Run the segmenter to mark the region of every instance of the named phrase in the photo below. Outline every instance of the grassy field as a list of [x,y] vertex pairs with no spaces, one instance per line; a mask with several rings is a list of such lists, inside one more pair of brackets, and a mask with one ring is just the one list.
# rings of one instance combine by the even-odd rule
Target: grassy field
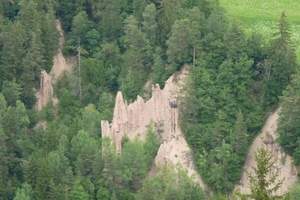
[[220,4],[227,9],[228,14],[231,18],[236,20],[240,24],[248,31],[255,31],[259,32],[264,36],[266,40],[269,40],[271,35],[277,30],[275,26],[281,15],[284,10],[288,20],[291,24],[292,28],[292,41],[297,49],[298,60],[300,61],[300,1],[298,0],[220,0]]

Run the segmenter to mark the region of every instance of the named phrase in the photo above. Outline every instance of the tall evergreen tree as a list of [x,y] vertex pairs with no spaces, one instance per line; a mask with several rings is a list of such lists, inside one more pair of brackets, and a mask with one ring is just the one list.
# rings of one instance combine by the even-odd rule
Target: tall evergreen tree
[[102,34],[104,38],[107,38],[112,41],[113,39],[118,37],[121,33],[122,23],[122,19],[120,14],[121,12],[121,2],[123,1],[115,0],[100,0],[95,3],[93,15],[94,17],[95,18],[99,20],[100,24],[101,36]]
[[37,180],[38,166],[37,160],[36,159],[34,155],[31,155],[28,160],[27,165],[25,167],[25,178],[24,176],[25,182],[26,182],[31,185],[33,189],[35,188]]
[[150,49],[149,42],[146,38],[144,33],[140,30],[138,26],[138,22],[135,18],[135,17],[131,15],[124,21],[125,25],[124,27],[125,37],[126,51],[124,60],[127,66],[131,68],[132,70],[136,71],[140,69],[143,69],[145,65],[149,63],[150,59],[149,50]]
[[157,11],[157,16],[160,33],[159,31],[159,40],[161,45],[164,45],[166,40],[167,40],[167,37],[171,30],[171,28],[175,21],[176,20],[179,18],[179,14],[180,16],[182,9],[181,11],[182,0],[160,0],[158,1],[159,5]]
[[156,15],[156,8],[154,4],[152,3],[146,6],[144,11],[142,15],[143,15],[143,23],[142,21],[143,26],[143,30],[146,34],[148,39],[150,39],[150,42],[155,43],[158,31],[158,25],[155,17]]
[[41,23],[41,15],[38,10],[38,6],[36,2],[33,0],[24,0],[20,2],[21,6],[21,8],[19,12],[18,13],[18,18],[24,29],[26,31],[27,41],[29,41],[31,37],[32,32],[36,32],[40,27]]
[[[287,21],[286,17],[284,10],[281,15],[280,19],[277,25],[278,30],[276,31],[278,32],[273,33],[272,37],[273,37],[270,43],[269,51],[272,53],[273,53],[278,50],[286,50],[286,51],[292,48],[293,48],[291,41],[291,37],[292,35],[291,30],[291,26],[289,22]],[[295,53],[294,51],[293,53]]]
[[22,91],[21,98],[25,105],[29,108],[31,108],[34,104],[36,102],[36,98],[34,94],[33,88],[39,88],[39,86],[41,75],[42,68],[44,64],[43,50],[42,49],[43,47],[40,38],[40,31],[38,31],[38,34],[32,32],[32,36],[29,48],[25,58],[24,58],[22,63],[23,71],[23,72],[19,80],[19,82],[22,88]]
[[0,199],[3,200],[5,199],[6,193],[6,181],[8,178],[8,164],[9,158],[7,150],[6,138],[7,138],[2,128],[1,122],[0,124]]
[[20,85],[18,83],[17,84],[15,79],[11,80],[13,81],[4,81],[2,87],[2,93],[5,97],[6,100],[9,106],[15,106],[17,99],[18,101],[22,90]]
[[191,24],[189,19],[184,19],[180,20],[176,20],[173,26],[172,27],[171,35],[169,39],[166,43],[168,47],[167,53],[168,57],[168,61],[171,63],[177,64],[181,64],[185,62],[188,62],[192,60],[192,55],[193,51],[191,47],[190,40],[190,36],[192,33],[191,28]]
[[299,118],[300,114],[299,105],[300,107],[300,101],[298,97],[300,94],[300,75],[298,72],[293,78],[291,85],[287,86],[286,90],[283,91],[283,95],[281,98],[282,102],[281,104],[281,108],[279,112],[279,117],[277,131],[279,135],[278,142],[285,150],[288,154],[293,155],[295,164],[300,164],[300,149],[299,145],[300,139],[300,122]]
[[62,33],[59,33],[56,27],[57,23],[56,19],[55,18],[55,14],[53,8],[51,7],[48,11],[43,17],[43,21],[44,21],[41,25],[41,32],[42,30],[41,39],[43,44],[44,52],[43,50],[43,55],[45,60],[44,64],[42,67],[48,74],[51,70],[53,65],[53,57],[57,50],[59,46],[59,41],[58,39]]
[[264,92],[265,104],[268,105],[278,102],[278,96],[281,96],[282,92],[289,83],[291,79],[291,76],[295,71],[297,67],[296,56],[295,50],[291,42],[291,28],[289,23],[286,19],[286,15],[283,11],[281,17],[277,25],[278,30],[273,34],[273,38],[271,39],[269,48],[267,49],[269,56],[265,61],[263,67],[265,70],[267,76],[264,80],[263,87]]
[[46,158],[41,158],[41,161],[38,170],[37,175],[36,186],[34,190],[34,196],[36,200],[48,200],[49,198],[49,194],[51,186],[51,182],[52,176],[50,167],[47,156]]
[[33,198],[33,193],[31,185],[27,183],[23,183],[21,188],[18,188],[16,192],[16,194],[14,198],[14,200],[32,200]]
[[2,53],[1,61],[2,65],[1,67],[2,75],[2,81],[7,80],[11,81],[14,79],[18,80],[22,74],[23,70],[22,60],[26,54],[26,33],[23,28],[20,22],[16,21],[11,27],[11,29],[5,36],[5,42],[3,46]]
[[71,192],[70,193],[70,200],[89,200],[89,196],[84,189],[82,185],[81,185],[79,180],[76,180],[74,184],[74,186]]
[[237,198],[242,200],[251,199],[255,200],[260,199],[264,199],[268,200],[275,199],[279,199],[283,200],[285,199],[289,199],[289,193],[285,193],[284,195],[275,195],[274,193],[282,186],[283,180],[277,180],[279,173],[279,169],[276,170],[275,173],[271,173],[270,178],[265,177],[270,173],[273,168],[274,163],[277,161],[273,159],[272,152],[268,151],[264,147],[260,147],[255,153],[255,160],[257,166],[253,168],[255,174],[251,174],[250,172],[246,172],[249,179],[250,194],[243,194],[239,191],[235,194],[237,194]]
[[143,20],[143,13],[145,9],[145,7],[149,4],[149,0],[133,0],[132,4],[133,6],[133,14],[137,20],[141,23]]

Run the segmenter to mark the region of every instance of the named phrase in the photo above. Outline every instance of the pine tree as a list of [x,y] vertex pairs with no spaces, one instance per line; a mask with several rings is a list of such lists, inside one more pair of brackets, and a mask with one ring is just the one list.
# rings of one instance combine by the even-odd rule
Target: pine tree
[[24,30],[22,25],[17,21],[12,25],[11,29],[5,36],[5,42],[3,46],[1,60],[2,65],[1,68],[3,75],[2,80],[7,80],[11,81],[15,78],[18,82],[18,80],[21,75],[23,70],[22,67],[22,60],[24,57],[26,53],[26,33]]
[[36,31],[40,26],[41,22],[41,16],[39,12],[38,14],[38,7],[37,3],[33,0],[25,0],[21,1],[21,8],[18,14],[18,18],[21,23],[23,26],[26,32],[27,37],[27,41],[29,41],[31,37],[31,33]]
[[292,48],[291,38],[292,34],[291,31],[291,27],[290,23],[286,20],[286,16],[284,10],[281,15],[281,17],[277,25],[278,31],[276,32],[272,35],[273,39],[270,42],[269,52],[272,53],[273,53],[278,50],[287,50],[291,48]]
[[149,46],[149,42],[146,38],[146,35],[140,30],[138,26],[138,22],[135,18],[135,17],[131,15],[124,21],[125,25],[124,27],[125,37],[125,43],[127,51],[126,50],[125,56],[124,58],[127,65],[127,66],[131,67],[136,70],[141,68],[141,67],[149,62],[150,58],[149,59],[150,56],[148,51],[150,47]]
[[14,198],[14,200],[32,200],[32,189],[31,185],[25,182],[25,183],[22,184],[22,188],[18,188],[16,192],[16,194]]
[[157,16],[159,28],[160,32],[159,31],[159,36],[158,38],[161,45],[164,45],[166,40],[167,40],[167,37],[171,30],[171,28],[175,21],[178,17],[180,14],[181,10],[181,6],[182,0],[158,0],[159,5],[157,11]]
[[7,151],[7,147],[6,140],[7,138],[2,128],[1,122],[0,124],[0,174],[2,177],[3,178],[7,178],[8,172],[8,159],[9,159]]
[[120,35],[122,26],[122,19],[120,14],[121,10],[121,5],[120,1],[114,0],[115,1],[107,0],[100,0],[96,2],[95,1],[94,6],[93,5],[94,10],[92,13],[94,18],[98,19],[100,22],[100,28],[102,35],[110,40],[114,38],[116,38]]
[[37,176],[36,186],[34,190],[34,196],[36,200],[45,200],[49,199],[49,191],[50,193],[52,175],[48,160],[48,158],[42,158],[38,169]]
[[63,178],[64,188],[64,192],[65,196],[69,196],[69,194],[73,187],[74,177],[73,172],[71,168],[72,167],[68,167],[67,171],[66,169],[66,174]]
[[277,131],[279,135],[278,142],[284,149],[288,154],[293,155],[294,160],[295,164],[300,164],[300,148],[299,144],[300,140],[300,111],[299,107],[300,103],[300,99],[298,98],[300,94],[300,74],[298,73],[292,77],[293,79],[290,85],[289,84],[284,92],[283,90],[283,95],[281,98],[282,102],[281,103],[281,108],[279,112],[279,117]]
[[245,123],[243,114],[240,110],[237,114],[237,118],[235,124],[234,130],[232,134],[231,141],[233,152],[236,153],[242,157],[246,156],[248,143],[247,140],[248,135],[247,132],[247,124]]
[[59,39],[60,35],[56,27],[57,20],[56,22],[54,11],[52,7],[51,7],[43,18],[44,22],[44,23],[41,24],[41,29],[42,33],[41,38],[44,48],[44,54],[45,62],[43,67],[46,71],[48,74],[51,70],[53,65],[53,57],[57,50],[59,46],[59,42],[58,37]]
[[266,77],[268,78],[264,80],[264,95],[266,99],[265,101],[267,105],[269,104],[278,103],[278,96],[281,96],[282,92],[286,87],[289,83],[291,79],[291,75],[294,73],[297,68],[297,59],[296,55],[295,50],[291,42],[291,28],[289,23],[286,19],[286,15],[283,11],[278,24],[277,25],[278,30],[273,34],[273,38],[271,39],[269,48],[267,49],[269,58],[265,59],[265,69],[268,73]]
[[[271,172],[273,166],[276,161],[273,158],[272,152],[269,151],[262,147],[260,147],[255,153],[256,167],[253,167],[255,175],[247,171],[247,175],[249,179],[250,194],[243,194],[239,191],[236,192],[236,199],[247,200],[245,199],[264,200],[271,200],[278,199],[282,200],[289,199],[289,195],[287,192],[283,195],[277,195],[273,194],[282,186],[284,179],[278,180],[279,173],[279,169],[276,170],[275,173]],[[267,179],[267,175],[271,173],[271,177]]]
[[70,200],[88,200],[89,198],[89,196],[84,189],[82,185],[81,185],[79,180],[76,180],[74,184],[74,186],[71,192],[70,193]]
[[149,4],[149,0],[133,0],[133,4],[132,2],[133,8],[133,14],[135,17],[139,22],[143,21],[143,13],[145,9],[145,7]]
[[143,13],[143,23],[142,21],[143,27],[143,31],[146,33],[148,40],[149,38],[152,43],[155,43],[157,35],[158,29],[158,25],[155,18],[156,10],[156,8],[154,4],[152,3],[145,7],[145,11]]
[[34,189],[36,185],[37,177],[38,168],[37,161],[35,157],[35,155],[34,157],[33,155],[29,157],[27,165],[25,167],[25,181],[32,186],[33,190]]
[[18,101],[22,90],[20,85],[17,82],[16,84],[16,79],[11,80],[13,81],[4,81],[3,83],[2,90],[2,94],[4,95],[8,105],[11,106],[15,106],[17,99]]
[[19,82],[22,88],[22,91],[21,98],[25,105],[30,108],[35,104],[36,98],[34,94],[33,88],[38,88],[39,86],[42,68],[44,64],[43,49],[43,44],[41,43],[40,36],[41,35],[40,31],[36,31],[39,33],[32,33],[32,37],[30,42],[28,51],[25,58],[24,58],[22,63],[23,71],[21,76],[19,80]]
[[168,57],[168,61],[171,63],[180,64],[186,62],[188,62],[192,60],[192,55],[193,49],[190,44],[190,36],[192,32],[191,29],[191,24],[189,19],[184,19],[180,20],[176,20],[173,26],[172,25],[171,37],[167,41],[166,43],[168,47],[167,53]]

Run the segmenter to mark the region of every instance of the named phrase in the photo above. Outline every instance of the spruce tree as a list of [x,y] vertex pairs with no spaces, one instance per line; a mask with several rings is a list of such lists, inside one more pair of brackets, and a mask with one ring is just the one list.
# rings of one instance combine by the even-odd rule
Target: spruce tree
[[[255,153],[255,159],[257,167],[253,167],[255,175],[247,171],[247,175],[249,180],[250,194],[243,194],[239,191],[236,192],[235,199],[246,200],[250,199],[259,200],[273,200],[278,199],[282,200],[289,199],[289,193],[285,193],[284,195],[275,195],[274,193],[282,186],[284,179],[278,180],[279,172],[278,168],[273,174],[272,169],[276,161],[273,158],[272,152],[268,151],[264,147],[260,147]],[[271,174],[270,178],[266,178],[268,174]]]
[[36,200],[45,200],[49,199],[49,192],[50,194],[52,175],[51,170],[49,165],[48,158],[42,158],[38,170],[37,175],[37,179],[36,186],[34,190],[34,196]]
[[4,81],[3,83],[2,90],[2,94],[4,95],[8,105],[11,106],[15,106],[17,99],[18,101],[22,90],[20,85],[17,83],[15,78],[11,81]]
[[36,185],[38,168],[37,161],[35,157],[35,155],[34,157],[33,155],[29,157],[27,164],[25,167],[25,182],[29,183],[32,187],[34,189]]
[[22,63],[23,71],[21,77],[20,76],[19,82],[22,87],[22,91],[21,98],[25,105],[30,108],[32,107],[36,100],[36,98],[34,94],[33,88],[38,88],[39,86],[41,75],[42,68],[44,64],[43,50],[43,44],[41,43],[40,36],[41,35],[40,31],[37,31],[37,35],[36,33],[32,33],[31,35],[32,37],[30,42],[28,51]]
[[53,65],[53,57],[57,50],[59,46],[59,41],[58,39],[60,35],[56,27],[56,25],[57,21],[56,21],[54,12],[53,8],[50,8],[49,10],[43,18],[44,22],[44,23],[41,24],[41,28],[42,34],[41,38],[44,48],[44,54],[45,62],[43,68],[49,74],[51,70]]
[[281,15],[281,17],[277,25],[278,30],[272,35],[273,39],[270,42],[269,52],[273,53],[278,50],[287,50],[292,47],[291,42],[291,37],[292,35],[291,30],[291,26],[289,22],[287,21],[286,17],[284,10]]
[[24,57],[26,53],[26,32],[25,32],[23,27],[20,22],[16,21],[11,27],[11,30],[6,34],[5,35],[5,41],[2,49],[1,60],[1,64],[2,64],[1,68],[2,72],[3,80],[7,80],[11,81],[15,78],[18,82],[18,80],[21,75],[23,70],[22,67],[22,60]]

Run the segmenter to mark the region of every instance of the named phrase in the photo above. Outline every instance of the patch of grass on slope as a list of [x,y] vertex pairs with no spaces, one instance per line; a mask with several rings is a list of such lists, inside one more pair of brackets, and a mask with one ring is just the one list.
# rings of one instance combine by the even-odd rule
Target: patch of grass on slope
[[299,0],[220,0],[220,4],[225,7],[230,17],[238,20],[239,24],[243,25],[246,30],[251,31],[255,31],[260,33],[264,36],[266,40],[269,40],[271,36],[276,30],[276,25],[281,15],[283,10],[292,26],[292,40],[297,50],[298,59],[300,62],[300,17]]

